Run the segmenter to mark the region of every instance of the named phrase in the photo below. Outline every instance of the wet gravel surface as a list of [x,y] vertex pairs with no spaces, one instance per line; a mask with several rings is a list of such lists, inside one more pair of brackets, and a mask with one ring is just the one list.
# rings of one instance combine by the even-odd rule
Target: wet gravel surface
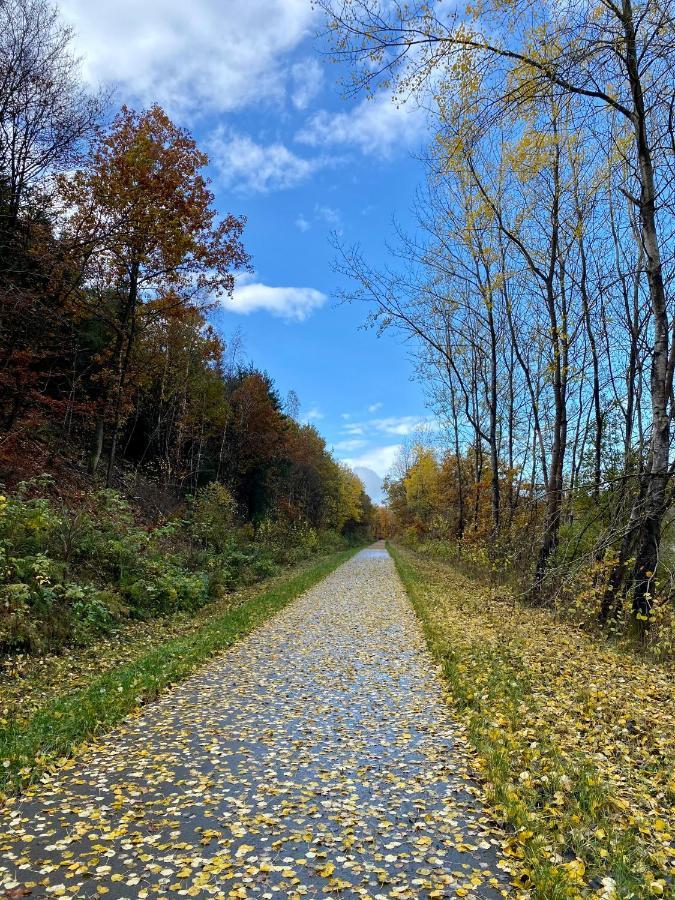
[[499,861],[500,837],[477,799],[479,793],[466,771],[465,754],[443,695],[443,687],[389,555],[379,545],[357,555],[240,643],[82,753],[30,795],[10,802],[0,816],[0,883],[7,896],[144,898],[157,896],[274,897],[331,896],[387,898],[499,897],[507,893],[508,877]]

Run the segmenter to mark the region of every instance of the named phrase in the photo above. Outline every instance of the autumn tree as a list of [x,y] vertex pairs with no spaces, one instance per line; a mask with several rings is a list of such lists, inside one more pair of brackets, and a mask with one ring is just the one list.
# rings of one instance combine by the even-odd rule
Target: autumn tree
[[281,400],[269,376],[251,367],[238,370],[228,383],[228,400],[231,410],[226,427],[224,463],[224,477],[229,481],[236,499],[249,517],[255,521],[262,519],[271,508],[273,500],[272,485],[273,475],[283,458],[287,422],[281,408]]
[[223,475],[223,438],[230,412],[223,366],[224,342],[196,308],[179,306],[170,298],[150,302],[152,310],[135,355],[133,379],[137,393],[133,413],[128,420],[125,437],[125,455],[134,460],[137,470],[144,470],[179,492],[196,489],[209,479],[220,479]]
[[423,527],[429,525],[430,521],[438,507],[436,500],[437,494],[439,469],[437,460],[433,451],[429,448],[418,445],[414,451],[414,461],[407,473],[403,483],[405,490],[407,504],[413,516]]
[[364,497],[367,498],[360,478],[346,465],[338,463],[337,468],[338,483],[337,500],[335,511],[335,526],[339,531],[351,527],[352,529],[362,521],[366,512],[364,508]]
[[0,4],[0,427],[5,432],[4,447],[8,448],[31,419],[33,426],[51,415],[61,415],[69,393],[67,383],[76,341],[67,308],[68,291],[78,273],[64,261],[55,228],[58,222],[54,202],[54,175],[76,165],[87,148],[105,98],[93,95],[80,83],[78,61],[72,51],[72,36],[53,5],[45,0],[6,0]]
[[328,527],[335,524],[331,520],[331,512],[336,505],[339,488],[339,474],[335,463],[327,450],[325,440],[311,424],[300,424],[287,413],[281,457],[278,467],[275,492],[275,508],[295,521],[306,521],[317,527]]
[[88,166],[61,181],[61,198],[70,211],[67,238],[84,258],[84,285],[105,312],[114,336],[110,352],[102,360],[100,410],[91,467],[95,471],[102,451],[105,426],[109,428],[107,483],[112,479],[121,425],[126,413],[127,377],[140,331],[155,312],[152,301],[161,300],[164,313],[167,306],[204,308],[218,294],[232,294],[235,270],[248,266],[248,257],[240,241],[245,221],[232,215],[218,217],[203,169],[208,161],[187,131],[176,126],[157,105],[140,115],[124,107],[96,144]]

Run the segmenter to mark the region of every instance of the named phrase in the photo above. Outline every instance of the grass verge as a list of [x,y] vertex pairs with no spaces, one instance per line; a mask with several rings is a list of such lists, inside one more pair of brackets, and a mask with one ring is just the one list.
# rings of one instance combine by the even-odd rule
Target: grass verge
[[430,648],[442,666],[457,712],[467,731],[492,809],[512,832],[502,849],[519,865],[516,883],[526,895],[546,900],[581,897],[612,898],[675,897],[675,781],[672,773],[675,726],[671,670],[636,659],[635,655],[596,644],[578,629],[555,621],[549,613],[521,605],[502,590],[493,590],[448,565],[426,561],[400,548],[390,547],[397,569],[425,631]]
[[39,708],[27,719],[11,719],[0,730],[0,791],[6,793],[21,789],[69,755],[78,744],[109,729],[124,718],[131,710],[156,698],[161,691],[187,677],[216,653],[229,647],[301,594],[315,585],[357,552],[359,548],[352,548],[326,557],[222,614],[204,622],[200,628],[192,633],[163,643],[132,661],[91,680],[84,686],[57,696]]
[[286,583],[289,579],[306,571],[338,551],[334,549],[311,557],[305,558],[259,581],[240,586],[231,592],[220,591],[217,597],[195,610],[178,611],[165,615],[125,621],[111,634],[103,634],[91,643],[70,645],[49,654],[12,653],[0,658],[0,731],[12,721],[15,728],[24,726],[36,711],[57,697],[87,686],[93,679],[131,663],[169,641],[186,637],[200,630],[206,623],[222,617],[249,600]]

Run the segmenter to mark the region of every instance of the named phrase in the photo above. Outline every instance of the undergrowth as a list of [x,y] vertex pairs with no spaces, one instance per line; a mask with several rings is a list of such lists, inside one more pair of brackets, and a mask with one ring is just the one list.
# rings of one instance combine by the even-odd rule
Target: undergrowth
[[340,551],[320,560],[222,614],[205,620],[199,629],[189,634],[164,642],[126,664],[93,678],[77,690],[65,692],[42,705],[28,719],[12,718],[0,730],[0,790],[11,791],[22,788],[40,776],[46,777],[53,766],[71,766],[67,758],[78,744],[111,728],[135,708],[150,701],[170,685],[183,680],[216,653],[225,649],[325,577],[354,554],[358,547]]
[[228,489],[217,482],[206,486],[189,502],[182,516],[153,526],[139,524],[129,503],[113,490],[90,492],[67,503],[50,496],[50,479],[42,478],[22,483],[14,493],[0,496],[0,653],[46,654],[77,646],[86,646],[134,621],[155,619],[182,612],[191,614],[244,585],[260,581],[305,558],[348,547],[348,540],[333,531],[319,532],[304,522],[291,522],[281,518],[264,520],[256,526],[238,520],[235,504]]

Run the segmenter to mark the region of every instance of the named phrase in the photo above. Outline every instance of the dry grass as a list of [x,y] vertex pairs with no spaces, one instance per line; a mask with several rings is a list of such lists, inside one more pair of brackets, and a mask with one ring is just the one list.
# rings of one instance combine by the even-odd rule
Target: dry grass
[[673,881],[675,873],[675,711],[672,668],[644,660],[630,652],[601,643],[574,626],[557,621],[546,611],[521,605],[502,589],[492,589],[446,564],[427,561],[399,548],[394,551],[398,568],[425,629],[432,650],[441,661],[457,708],[467,727],[494,810],[514,831],[506,852],[520,860],[520,888],[539,898],[675,896]]

